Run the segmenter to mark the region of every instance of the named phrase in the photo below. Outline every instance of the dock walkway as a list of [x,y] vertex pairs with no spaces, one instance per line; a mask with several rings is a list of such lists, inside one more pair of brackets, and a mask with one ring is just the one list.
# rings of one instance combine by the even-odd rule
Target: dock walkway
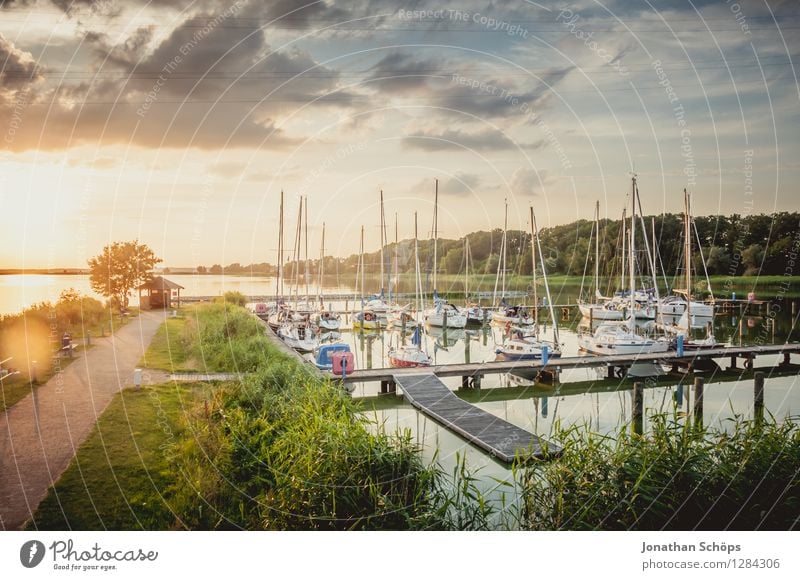
[[557,445],[543,441],[537,436],[459,398],[435,375],[431,373],[424,374],[404,374],[395,376],[395,382],[401,388],[406,399],[423,413],[476,446],[482,449],[503,462],[510,463],[519,458],[533,457],[539,459],[558,457],[562,451]]

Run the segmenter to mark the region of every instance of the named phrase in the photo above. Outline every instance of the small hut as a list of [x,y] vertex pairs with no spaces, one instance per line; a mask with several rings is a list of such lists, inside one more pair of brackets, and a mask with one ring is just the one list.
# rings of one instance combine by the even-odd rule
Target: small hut
[[161,276],[155,276],[149,281],[138,287],[140,310],[167,309],[173,308],[173,299],[176,303],[175,307],[180,307],[180,291],[185,288]]

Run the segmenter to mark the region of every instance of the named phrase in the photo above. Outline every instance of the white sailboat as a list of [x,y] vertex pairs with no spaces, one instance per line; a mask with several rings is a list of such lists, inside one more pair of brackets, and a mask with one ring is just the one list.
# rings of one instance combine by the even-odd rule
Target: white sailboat
[[[361,307],[359,311],[354,314],[352,323],[353,329],[370,330],[374,330],[382,327],[382,320],[384,320],[385,312],[380,313],[374,310],[364,297],[364,228],[362,225],[361,229],[360,248],[358,267],[358,275],[360,275]],[[358,300],[354,295],[354,303]]]
[[[504,225],[501,243],[501,254],[498,263],[498,267],[497,276],[495,281],[494,298],[497,309],[492,315],[492,322],[501,325],[519,325],[528,326],[534,323],[533,318],[525,308],[520,306],[513,306],[505,302],[506,283],[507,249],[508,209],[507,199],[505,202]],[[500,302],[497,302],[497,286],[499,281],[501,284]]]
[[[291,347],[300,352],[312,352],[319,344],[318,334],[311,321],[311,317],[314,311],[308,300],[308,242],[307,209],[307,198],[301,200],[298,218],[298,224],[295,237],[294,262],[294,270],[295,300],[293,305],[280,312],[280,324],[277,331],[278,336]],[[305,300],[301,301],[299,297],[299,265],[301,241],[305,202],[305,279],[306,293]]]
[[457,328],[465,328],[467,321],[467,314],[461,311],[454,305],[439,297],[437,291],[437,276],[438,264],[437,260],[438,256],[437,252],[438,246],[438,178],[435,183],[434,221],[433,234],[434,240],[433,263],[433,308],[426,309],[423,315],[425,323],[430,326],[438,327]]
[[468,325],[482,325],[492,320],[492,311],[483,307],[478,303],[470,300],[469,283],[471,254],[469,241],[469,237],[465,235],[465,248],[464,252],[465,258],[465,300],[466,304],[465,309]]
[[635,264],[634,255],[636,223],[636,180],[635,175],[632,179],[632,210],[629,234],[631,239],[628,245],[629,290],[628,321],[621,323],[602,323],[593,334],[587,334],[579,337],[579,345],[582,350],[595,354],[607,355],[616,354],[640,354],[666,352],[669,348],[669,342],[665,340],[647,338],[640,335],[635,332],[636,291],[635,286]]
[[684,220],[684,245],[685,289],[675,289],[673,294],[666,297],[660,301],[659,310],[663,316],[681,316],[691,310],[691,317],[698,317],[709,318],[713,316],[714,312],[713,304],[704,303],[692,299],[691,268],[691,256],[692,250],[691,237],[692,221],[689,195],[684,188],[685,215]]
[[[594,277],[595,285],[595,299],[599,302],[591,302],[578,300],[578,307],[583,317],[595,320],[623,320],[624,309],[619,307],[619,302],[603,297],[599,288],[599,201],[597,201],[595,211],[595,223],[592,231],[595,241]],[[624,217],[623,219],[623,229],[624,227]]]
[[[527,331],[519,327],[511,327],[510,332],[511,336],[502,346],[496,349],[496,353],[506,360],[522,360],[543,359],[546,352],[548,357],[561,357],[561,352],[558,334],[558,328],[548,285],[544,260],[541,250],[533,207],[530,207],[532,249],[534,318],[533,327]],[[551,318],[553,325],[554,338],[552,342],[541,340],[538,319],[537,261],[536,257],[538,251],[542,271],[542,275]]]
[[322,295],[322,291],[324,275],[324,266],[325,256],[324,252],[325,242],[325,232],[326,226],[323,221],[319,266],[318,267],[318,301],[319,307],[313,316],[313,320],[317,327],[322,331],[330,332],[339,330],[341,323],[341,317],[336,313],[325,309]]

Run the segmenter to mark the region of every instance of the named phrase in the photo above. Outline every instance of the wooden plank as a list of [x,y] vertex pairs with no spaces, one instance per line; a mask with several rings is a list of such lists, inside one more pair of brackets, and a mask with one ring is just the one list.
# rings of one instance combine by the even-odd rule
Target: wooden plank
[[404,374],[395,376],[394,380],[402,390],[405,397],[411,404],[425,414],[474,445],[486,451],[498,459],[511,464],[514,460],[534,457],[538,459],[555,458],[563,452],[556,444],[545,442],[535,435],[460,399],[432,373],[423,374]]
[[[591,355],[570,357],[553,358],[544,366],[540,360],[530,361],[493,361],[465,364],[452,364],[427,367],[426,371],[441,377],[464,376],[480,376],[488,374],[499,374],[515,371],[526,371],[533,372],[548,368],[564,369],[603,366],[627,366],[635,363],[669,361],[688,363],[698,360],[736,356],[749,356],[791,353],[800,353],[800,344],[727,347],[687,353],[680,357],[674,352],[633,355],[613,355],[595,356]],[[399,369],[393,368],[355,370],[343,380],[348,383],[390,380],[395,376],[409,375],[420,373],[418,368]]]

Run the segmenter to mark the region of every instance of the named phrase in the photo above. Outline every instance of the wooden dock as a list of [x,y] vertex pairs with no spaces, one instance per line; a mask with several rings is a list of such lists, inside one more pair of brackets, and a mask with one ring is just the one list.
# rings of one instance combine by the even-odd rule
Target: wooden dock
[[419,374],[418,368],[416,374],[403,374],[396,377],[395,382],[401,389],[406,400],[423,413],[463,438],[501,461],[508,463],[527,458],[547,459],[560,456],[562,449],[553,443],[545,442],[535,435],[460,399],[432,373]]
[[[504,374],[510,372],[526,373],[532,375],[545,370],[557,373],[565,369],[599,367],[608,367],[610,379],[614,370],[627,368],[636,363],[657,362],[673,363],[677,365],[690,366],[697,361],[730,357],[731,368],[736,368],[737,359],[743,359],[746,368],[751,368],[756,357],[762,355],[783,355],[785,364],[789,364],[789,354],[800,353],[800,342],[791,344],[730,347],[724,347],[693,352],[686,351],[682,357],[675,352],[631,355],[582,356],[551,358],[545,366],[541,360],[525,361],[498,361],[464,364],[452,364],[427,367],[425,371],[440,377],[448,377],[461,376],[464,386],[468,380],[478,380],[478,386],[482,377],[488,374]],[[369,382],[394,383],[399,376],[419,374],[420,368],[381,368],[356,370],[345,378],[344,382]]]

